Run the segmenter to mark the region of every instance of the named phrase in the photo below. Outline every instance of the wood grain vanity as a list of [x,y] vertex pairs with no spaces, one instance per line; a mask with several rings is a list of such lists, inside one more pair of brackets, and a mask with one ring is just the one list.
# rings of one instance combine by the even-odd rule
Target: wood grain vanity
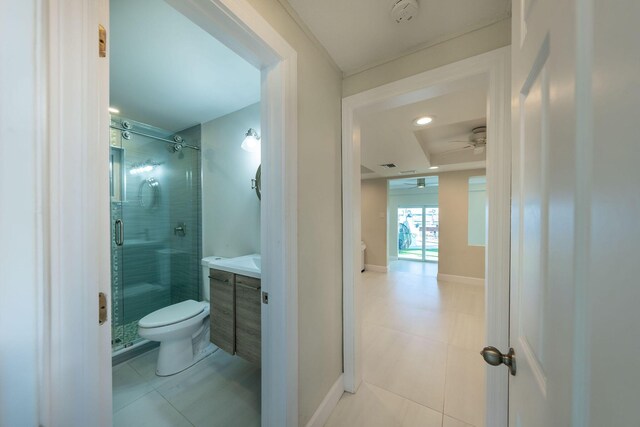
[[261,358],[261,280],[259,279],[210,268],[210,302],[211,316],[210,340],[217,346],[230,354],[235,354],[252,363],[260,364]]

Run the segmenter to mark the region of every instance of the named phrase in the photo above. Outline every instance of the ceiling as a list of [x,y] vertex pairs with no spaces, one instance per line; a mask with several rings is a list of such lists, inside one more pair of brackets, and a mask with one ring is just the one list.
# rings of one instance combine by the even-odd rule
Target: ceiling
[[260,72],[213,37],[163,1],[153,0],[110,0],[110,105],[119,109],[122,116],[175,132],[202,123],[238,110],[260,100]]
[[[373,112],[360,117],[361,147],[361,171],[363,179],[432,173],[431,166],[438,166],[438,171],[468,169],[485,167],[486,152],[476,156],[471,148],[451,153],[450,150],[457,150],[466,146],[472,129],[486,124],[486,111],[487,87],[485,82],[478,82],[473,88],[469,88],[424,101],[388,110]],[[420,128],[413,123],[416,118],[424,115],[434,117],[433,122]],[[396,168],[388,169],[381,166],[388,163],[396,164]]]
[[491,24],[510,16],[511,0],[417,0],[419,4],[418,15],[409,22],[398,24],[391,18],[390,11],[397,0],[288,0],[289,3],[332,57],[336,63],[347,75],[374,65],[390,60],[414,50],[446,40]]

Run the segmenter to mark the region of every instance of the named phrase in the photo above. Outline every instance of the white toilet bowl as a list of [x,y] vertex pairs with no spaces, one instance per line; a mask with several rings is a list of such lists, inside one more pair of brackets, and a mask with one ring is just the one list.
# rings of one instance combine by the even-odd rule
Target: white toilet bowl
[[180,372],[194,364],[212,352],[214,348],[209,341],[209,319],[210,309],[208,301],[200,302],[188,300],[155,311],[142,318],[139,322],[138,327],[139,336],[148,340],[160,342],[160,346],[156,372],[160,376],[168,376]]

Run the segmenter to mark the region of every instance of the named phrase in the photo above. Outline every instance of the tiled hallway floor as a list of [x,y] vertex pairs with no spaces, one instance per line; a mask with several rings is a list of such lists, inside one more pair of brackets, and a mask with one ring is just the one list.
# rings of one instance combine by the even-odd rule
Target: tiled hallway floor
[[484,426],[484,401],[485,365],[479,353],[484,344],[484,290],[479,286],[447,282],[437,282],[433,266],[407,261],[394,261],[388,273],[363,272],[363,341],[364,361],[363,382],[356,395],[344,394],[326,425],[330,427],[344,426],[355,427],[383,427],[402,426],[441,427]]
[[181,373],[168,377],[157,377],[155,371],[158,350],[156,349],[113,367],[113,423],[115,427],[147,427],[216,426],[260,426],[261,380],[260,368],[236,357],[219,350]]

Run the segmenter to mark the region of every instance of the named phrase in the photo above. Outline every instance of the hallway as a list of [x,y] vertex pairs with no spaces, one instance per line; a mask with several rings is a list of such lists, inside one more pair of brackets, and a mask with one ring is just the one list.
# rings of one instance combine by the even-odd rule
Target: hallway
[[393,261],[387,273],[363,272],[363,343],[364,363],[363,382],[355,395],[344,394],[326,425],[331,427],[344,426],[402,426],[445,427],[484,426],[484,401],[485,365],[479,353],[484,344],[484,291],[479,286],[436,281],[436,264],[405,261]]

